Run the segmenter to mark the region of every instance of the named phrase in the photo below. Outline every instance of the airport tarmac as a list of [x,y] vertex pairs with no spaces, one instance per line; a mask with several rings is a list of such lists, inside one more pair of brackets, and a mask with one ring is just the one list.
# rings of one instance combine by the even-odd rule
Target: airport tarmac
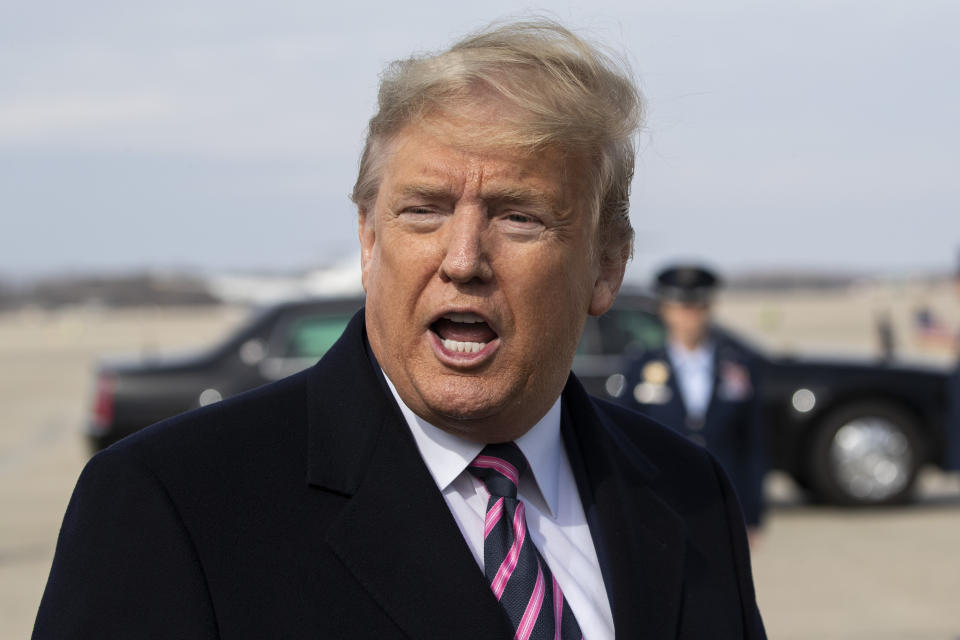
[[[123,311],[84,309],[53,313],[35,311],[0,314],[0,638],[28,638],[51,562],[59,525],[73,486],[88,454],[81,433],[88,406],[92,368],[97,357],[106,353],[166,351],[208,345],[244,318],[242,309],[226,308],[209,310],[140,309]],[[754,552],[754,572],[759,601],[771,639],[853,639],[959,640],[960,630],[960,478],[928,471],[921,477],[920,503],[909,507],[877,510],[847,510],[809,506],[784,475],[771,474],[767,486],[774,505],[764,534]],[[720,311],[726,322],[774,349],[822,350],[840,347],[870,356],[872,310],[889,298],[895,323],[907,322],[908,312],[900,307],[915,298],[867,291],[855,295],[770,298],[743,294],[723,301]],[[917,356],[936,361],[938,355],[916,352]],[[851,312],[851,300],[862,303]]]

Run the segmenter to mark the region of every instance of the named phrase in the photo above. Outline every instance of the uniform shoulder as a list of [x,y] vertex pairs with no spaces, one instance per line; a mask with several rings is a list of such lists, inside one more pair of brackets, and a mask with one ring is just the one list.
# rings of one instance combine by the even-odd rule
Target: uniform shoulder
[[757,356],[745,347],[732,339],[724,335],[715,336],[713,339],[718,358],[728,360],[740,362],[744,364],[752,364],[757,360]]

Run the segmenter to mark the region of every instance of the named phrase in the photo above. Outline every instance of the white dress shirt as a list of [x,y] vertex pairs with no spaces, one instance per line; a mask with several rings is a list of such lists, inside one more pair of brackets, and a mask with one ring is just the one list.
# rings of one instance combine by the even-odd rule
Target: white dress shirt
[[714,364],[713,347],[709,342],[702,344],[693,350],[689,350],[683,345],[677,342],[669,341],[667,346],[668,355],[672,364],[688,415],[698,418],[704,418],[708,409],[713,391]]
[[[528,533],[558,582],[586,640],[612,640],[614,636],[613,619],[595,549],[572,471],[560,434],[560,401],[559,397],[546,415],[525,434],[515,441],[530,464],[521,477],[518,496],[525,504]],[[489,494],[483,483],[466,469],[483,448],[483,444],[471,442],[435,427],[412,412],[397,393],[388,377],[388,384],[401,409],[422,457],[445,500],[479,566],[483,572],[483,532]]]

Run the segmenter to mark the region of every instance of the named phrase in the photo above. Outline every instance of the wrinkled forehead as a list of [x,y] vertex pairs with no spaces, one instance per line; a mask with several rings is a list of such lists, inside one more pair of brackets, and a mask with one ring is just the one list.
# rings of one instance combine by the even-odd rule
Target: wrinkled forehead
[[579,160],[569,157],[565,150],[551,146],[533,149],[526,147],[494,142],[498,133],[496,124],[477,120],[464,121],[434,118],[407,126],[393,137],[383,151],[383,168],[379,193],[388,199],[403,196],[459,197],[465,195],[491,201],[535,204],[559,212],[571,212],[584,208],[582,173],[576,170]]

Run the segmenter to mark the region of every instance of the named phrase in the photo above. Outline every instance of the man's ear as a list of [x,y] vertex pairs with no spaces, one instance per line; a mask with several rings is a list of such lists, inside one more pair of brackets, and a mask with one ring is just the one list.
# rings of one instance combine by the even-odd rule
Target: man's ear
[[374,213],[363,206],[358,207],[358,234],[361,250],[361,272],[362,284],[365,291],[367,288],[368,274],[370,269],[375,241],[375,234]]
[[612,305],[619,291],[623,281],[626,265],[630,255],[630,245],[625,242],[617,255],[601,257],[598,277],[594,284],[590,305],[588,311],[590,315],[599,316],[606,312]]

